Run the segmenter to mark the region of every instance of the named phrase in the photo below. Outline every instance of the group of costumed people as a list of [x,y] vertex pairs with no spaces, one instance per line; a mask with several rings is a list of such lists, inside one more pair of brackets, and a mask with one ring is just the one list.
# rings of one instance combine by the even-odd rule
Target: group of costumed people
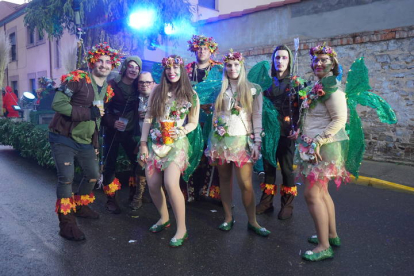
[[[334,50],[325,44],[310,48],[311,67],[317,80],[312,86],[294,74],[294,57],[286,45],[277,46],[272,55],[271,65],[266,61],[258,63],[247,73],[243,54],[232,50],[222,57],[222,62],[212,61],[212,55],[218,51],[218,44],[210,37],[194,35],[189,42],[189,50],[195,53],[196,61],[186,65],[180,56],[172,55],[163,59],[161,63],[154,66],[152,73],[142,71],[142,60],[138,57],[128,57],[123,62],[118,76],[107,83],[106,79],[111,70],[121,65],[121,55],[105,43],[93,47],[88,53],[89,73],[77,70],[62,77],[62,83],[55,96],[52,106],[57,113],[50,124],[50,141],[58,175],[56,211],[59,218],[60,236],[70,240],[82,240],[86,237],[77,225],[76,217],[96,219],[100,216],[88,206],[96,199],[92,191],[99,179],[98,137],[101,123],[103,127],[103,190],[107,196],[106,209],[112,213],[121,213],[117,196],[122,184],[115,176],[118,147],[123,147],[132,165],[130,180],[130,206],[134,211],[142,206],[143,192],[147,182],[152,201],[159,212],[159,219],[148,229],[155,234],[171,226],[167,205],[167,201],[171,204],[176,223],[176,232],[168,244],[172,247],[182,246],[189,236],[186,225],[186,202],[205,196],[221,200],[225,217],[218,229],[229,232],[234,226],[235,221],[232,211],[232,188],[233,172],[240,188],[247,217],[247,229],[260,236],[265,237],[272,233],[258,223],[255,215],[273,211],[273,197],[277,194],[276,169],[278,162],[283,176],[280,187],[281,207],[277,217],[282,220],[292,218],[293,200],[297,195],[296,178],[303,182],[305,199],[315,225],[316,234],[307,240],[317,246],[301,255],[305,260],[317,261],[333,257],[332,246],[341,246],[341,241],[337,234],[334,204],[328,190],[328,182],[333,179],[337,186],[350,181],[350,172],[357,177],[364,150],[364,138],[356,107],[357,103],[375,108],[382,122],[396,123],[395,113],[383,99],[370,92],[367,69],[362,58],[356,59],[349,72],[345,92],[341,87],[342,70]],[[252,178],[253,170],[265,173],[260,202],[256,207]],[[82,168],[83,178],[76,193],[72,194],[75,158]],[[296,177],[293,169],[293,163],[297,164]],[[350,112],[348,125],[348,108]]]

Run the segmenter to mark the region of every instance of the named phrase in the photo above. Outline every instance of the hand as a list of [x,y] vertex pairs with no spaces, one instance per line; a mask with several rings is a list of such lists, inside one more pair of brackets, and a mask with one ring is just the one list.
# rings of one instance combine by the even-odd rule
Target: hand
[[323,160],[322,159],[322,158],[320,154],[320,147],[318,143],[317,146],[316,145],[314,156],[315,154],[315,162],[317,163]]
[[99,150],[97,149],[95,149],[95,154],[98,155],[99,155]]
[[286,138],[293,140],[296,140],[297,139],[300,132],[300,128],[299,128],[295,131],[290,131],[290,135]]
[[148,155],[148,147],[146,142],[141,142],[139,153],[139,157],[138,155],[139,160],[143,162],[144,163],[148,162],[147,161]]
[[172,139],[177,140],[179,136],[178,136],[177,132],[177,128],[175,127],[173,127],[169,129],[169,134]]
[[144,119],[145,118],[146,112],[142,111],[139,111],[139,118]]
[[118,120],[116,122],[115,120],[114,127],[115,129],[120,130],[124,130],[126,126],[124,123]]
[[259,143],[255,143],[253,147],[252,156],[253,161],[256,162],[260,157],[260,148],[261,144]]

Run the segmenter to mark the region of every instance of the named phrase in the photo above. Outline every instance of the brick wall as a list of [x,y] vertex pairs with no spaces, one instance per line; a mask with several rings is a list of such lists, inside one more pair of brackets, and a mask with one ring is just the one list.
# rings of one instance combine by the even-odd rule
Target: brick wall
[[[365,57],[365,62],[369,70],[370,82],[373,92],[385,99],[395,111],[399,122],[394,125],[388,125],[380,122],[374,110],[359,106],[358,111],[363,122],[366,142],[365,158],[380,161],[389,161],[414,165],[414,110],[413,106],[414,98],[414,26],[406,27],[383,30],[338,36],[315,40],[307,40],[301,41],[298,55],[299,63],[299,74],[307,79],[313,80],[313,75],[309,66],[310,60],[308,53],[309,48],[325,41],[337,51],[339,60],[344,69],[344,84],[350,66],[355,59],[361,56]],[[243,52],[246,57],[246,64],[248,68],[263,60],[270,60],[275,44],[247,49],[236,49]]]

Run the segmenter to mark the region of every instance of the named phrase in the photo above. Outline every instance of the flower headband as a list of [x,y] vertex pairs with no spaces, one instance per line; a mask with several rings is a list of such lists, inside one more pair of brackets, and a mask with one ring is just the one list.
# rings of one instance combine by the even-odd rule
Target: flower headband
[[325,45],[327,44],[325,43],[322,45],[317,45],[317,46],[310,49],[310,54],[311,58],[319,54],[324,54],[328,55],[332,57],[336,57],[337,55],[337,53],[330,47]]
[[243,57],[242,53],[238,52],[234,52],[233,49],[230,49],[229,53],[223,57],[223,62],[226,63],[230,61],[231,60],[239,60],[237,61],[242,62],[244,61],[244,57]]
[[175,65],[179,65],[184,64],[183,59],[180,57],[174,57],[170,56],[166,58],[163,58],[162,61],[162,65],[165,69],[165,67],[170,67],[170,68],[174,66]]
[[188,50],[192,52],[196,52],[200,46],[207,46],[212,54],[216,52],[218,49],[218,43],[216,43],[212,37],[207,38],[206,36],[202,35],[193,35],[191,40],[188,41]]
[[95,45],[88,52],[86,59],[90,68],[93,64],[97,62],[100,56],[109,56],[111,61],[112,66],[112,70],[113,69],[117,67],[121,64],[121,59],[122,55],[116,50],[110,47],[106,42]]

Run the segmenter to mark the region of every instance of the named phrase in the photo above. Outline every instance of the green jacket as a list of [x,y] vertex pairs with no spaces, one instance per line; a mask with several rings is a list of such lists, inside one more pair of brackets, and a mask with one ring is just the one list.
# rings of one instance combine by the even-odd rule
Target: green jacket
[[95,120],[91,120],[91,108],[94,100],[104,100],[109,85],[105,82],[99,95],[98,93],[98,89],[92,78],[83,72],[84,73],[83,78],[79,78],[78,80],[68,79],[68,76],[80,75],[79,71],[75,71],[66,75],[66,81],[64,81],[55,95],[52,105],[52,109],[56,111],[56,112],[49,126],[49,131],[71,138],[76,142],[82,144],[90,144],[92,143],[95,148],[99,148],[98,136],[98,132],[100,124],[100,119]]

